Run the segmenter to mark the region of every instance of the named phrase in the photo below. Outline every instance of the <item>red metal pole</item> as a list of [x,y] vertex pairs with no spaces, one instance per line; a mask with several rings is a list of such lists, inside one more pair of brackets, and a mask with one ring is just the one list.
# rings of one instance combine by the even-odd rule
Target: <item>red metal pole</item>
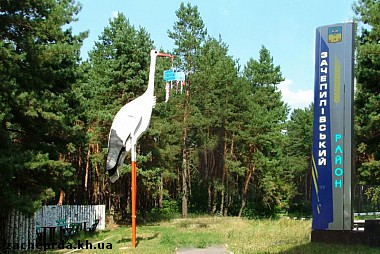
[[136,161],[132,161],[131,181],[132,193],[132,247],[135,248],[136,246],[136,195],[137,189],[136,178],[137,180],[136,171]]

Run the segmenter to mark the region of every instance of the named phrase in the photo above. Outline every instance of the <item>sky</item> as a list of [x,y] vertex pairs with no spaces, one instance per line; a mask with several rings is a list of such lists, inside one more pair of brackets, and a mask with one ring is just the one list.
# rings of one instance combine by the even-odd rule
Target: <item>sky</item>
[[109,25],[109,21],[119,13],[123,13],[135,28],[143,27],[150,35],[156,48],[170,51],[174,50],[174,41],[168,37],[168,30],[173,30],[173,25],[178,19],[175,13],[180,7],[181,2],[190,2],[192,6],[197,6],[201,17],[210,36],[217,38],[221,35],[222,40],[229,48],[229,54],[243,66],[252,58],[258,61],[260,48],[264,45],[270,52],[275,65],[280,65],[282,76],[286,79],[278,86],[282,93],[284,101],[289,105],[291,109],[308,107],[313,100],[315,31],[317,27],[353,20],[354,14],[351,7],[355,0],[198,0],[192,1],[170,0],[78,0],[82,5],[82,9],[78,16],[78,21],[71,24],[74,34],[89,30],[89,36],[84,42],[81,53],[82,58],[86,60],[88,51],[92,50],[95,43],[104,30]]

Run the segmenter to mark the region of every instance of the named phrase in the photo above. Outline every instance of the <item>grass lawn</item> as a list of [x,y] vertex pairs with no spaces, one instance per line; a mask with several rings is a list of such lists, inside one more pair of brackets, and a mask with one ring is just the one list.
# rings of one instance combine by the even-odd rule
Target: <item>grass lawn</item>
[[[111,226],[104,231],[98,232],[92,236],[84,235],[79,236],[83,243],[87,239],[92,245],[92,250],[78,250],[72,253],[101,253],[105,252],[112,253],[160,254],[174,254],[176,248],[185,247],[196,247],[201,248],[211,246],[220,245],[227,246],[228,250],[234,254],[257,253],[321,253],[325,254],[332,253],[380,253],[380,248],[372,248],[365,246],[345,246],[310,243],[311,220],[302,221],[283,218],[274,220],[265,219],[261,220],[252,220],[230,217],[199,217],[187,219],[174,219],[168,222],[164,222],[148,225],[138,225],[137,230],[137,248],[131,249],[131,226],[119,226],[115,225]],[[54,253],[66,253],[71,250],[65,249]],[[86,243],[82,246],[86,249]],[[113,249],[107,251],[107,247]],[[103,251],[98,249],[104,247]],[[105,240],[97,244],[96,242]],[[95,246],[98,250],[93,250]]]

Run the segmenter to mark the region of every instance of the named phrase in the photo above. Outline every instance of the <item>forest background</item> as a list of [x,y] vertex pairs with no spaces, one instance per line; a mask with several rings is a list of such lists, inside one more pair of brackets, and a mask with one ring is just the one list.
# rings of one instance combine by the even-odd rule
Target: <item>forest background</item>
[[[149,219],[152,214],[170,215],[180,213],[186,218],[189,212],[249,217],[270,216],[283,212],[310,213],[310,164],[313,116],[313,106],[291,111],[283,99],[277,85],[284,80],[280,66],[275,65],[269,49],[263,45],[259,50],[259,59],[250,59],[243,67],[228,52],[228,45],[219,38],[210,37],[197,7],[187,3],[181,3],[176,13],[178,19],[168,31],[168,37],[174,41],[175,49],[160,49],[175,55],[174,65],[189,74],[182,94],[174,88],[166,104],[161,73],[172,66],[170,59],[157,60],[155,93],[157,100],[148,132],[141,137],[138,144],[138,212],[142,219]],[[141,27],[137,29],[122,13],[110,20],[86,60],[80,59],[80,50],[87,32],[74,35],[68,24],[74,22],[81,9],[81,5],[72,0],[53,0],[39,1],[0,1],[0,141],[0,201],[2,216],[13,209],[31,214],[43,205],[60,203],[69,204],[105,204],[110,212],[119,214],[122,220],[130,218],[130,169],[128,156],[119,180],[111,185],[105,170],[108,136],[113,117],[121,107],[144,92],[147,85],[151,49],[155,47],[148,31]],[[355,75],[356,79],[355,105],[356,157],[355,184],[378,185],[380,180],[380,88],[380,2],[375,0],[359,0],[352,5],[361,28],[357,30]],[[371,187],[368,192],[378,206],[379,187]]]

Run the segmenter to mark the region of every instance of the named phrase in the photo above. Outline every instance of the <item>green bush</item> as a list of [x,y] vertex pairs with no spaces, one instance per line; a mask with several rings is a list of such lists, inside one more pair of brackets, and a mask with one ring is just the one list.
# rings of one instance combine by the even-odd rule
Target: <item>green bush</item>
[[172,200],[163,200],[163,208],[161,209],[161,213],[165,215],[174,215],[179,213],[179,206],[177,202],[178,201]]
[[249,219],[255,219],[264,218],[275,217],[279,214],[281,213],[281,209],[277,206],[273,207],[264,206],[259,204],[255,205],[253,204],[249,204],[243,209],[242,216]]

